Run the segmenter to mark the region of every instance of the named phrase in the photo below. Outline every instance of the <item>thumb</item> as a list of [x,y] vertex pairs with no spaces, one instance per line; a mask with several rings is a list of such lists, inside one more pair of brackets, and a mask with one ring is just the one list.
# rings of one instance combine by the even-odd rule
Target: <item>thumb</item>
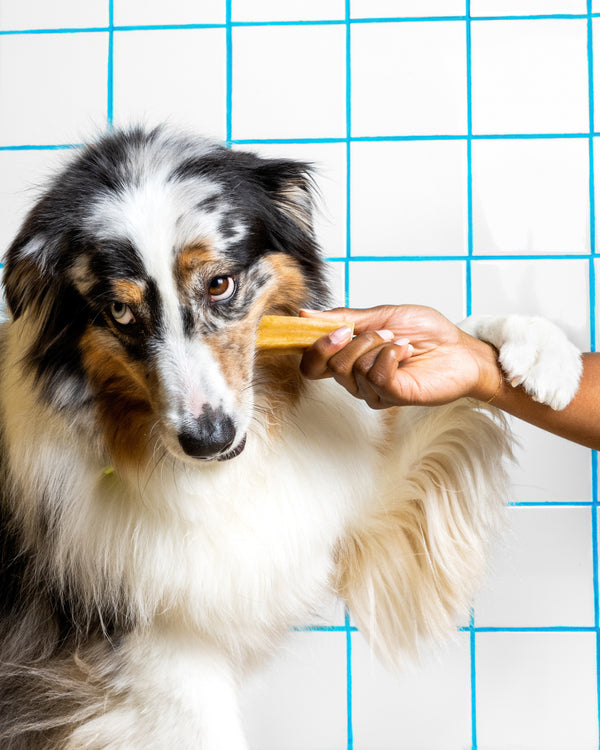
[[353,320],[350,313],[356,312],[348,308],[340,307],[327,310],[299,309],[299,317],[330,319],[340,319]]
[[398,309],[388,305],[382,305],[380,306],[364,309],[348,308],[340,307],[329,310],[322,311],[308,310],[301,309],[298,314],[302,317],[308,317],[328,319],[334,319],[354,323],[355,333],[360,333],[368,331],[375,331],[391,327],[389,323],[392,313]]

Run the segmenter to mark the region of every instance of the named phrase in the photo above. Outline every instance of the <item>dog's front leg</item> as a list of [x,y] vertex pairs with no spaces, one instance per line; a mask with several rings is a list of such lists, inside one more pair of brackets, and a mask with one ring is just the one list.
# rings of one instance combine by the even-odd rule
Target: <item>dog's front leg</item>
[[115,655],[120,663],[110,677],[105,703],[106,707],[102,713],[78,728],[69,739],[68,750],[85,747],[94,750],[163,750],[170,748],[181,750],[247,750],[239,718],[236,679],[229,658],[215,647],[202,642],[197,635],[175,627],[165,625],[127,636]]
[[515,315],[503,316],[482,315],[469,317],[461,324],[461,328],[472,335],[493,345],[499,351],[499,360],[507,380],[514,386],[521,386],[535,400],[549,405],[558,410],[565,408],[572,399],[577,391],[582,370],[581,354],[559,327],[544,318]]

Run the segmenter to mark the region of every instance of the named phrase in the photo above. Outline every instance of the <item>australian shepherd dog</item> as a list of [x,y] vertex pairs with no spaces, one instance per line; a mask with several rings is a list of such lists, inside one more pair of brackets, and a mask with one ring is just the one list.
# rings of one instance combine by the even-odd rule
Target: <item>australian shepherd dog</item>
[[9,319],[0,329],[0,742],[4,749],[241,750],[246,747],[236,699],[239,682],[291,626],[304,624],[331,590],[345,601],[379,656],[393,664],[422,637],[438,637],[467,606],[508,493],[504,458],[511,453],[507,428],[492,408],[465,399],[443,407],[373,411],[330,381],[306,382],[300,374],[298,356],[255,351],[255,331],[262,314],[296,314],[300,307],[325,307],[329,293],[312,225],[313,179],[308,165],[284,159],[267,159],[162,129],[110,132],[75,155],[34,206],[6,255],[3,280]]

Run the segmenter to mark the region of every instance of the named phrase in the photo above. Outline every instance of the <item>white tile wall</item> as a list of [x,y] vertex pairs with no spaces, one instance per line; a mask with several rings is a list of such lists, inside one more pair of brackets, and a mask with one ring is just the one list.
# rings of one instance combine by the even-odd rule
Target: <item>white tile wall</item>
[[465,14],[465,5],[464,0],[421,0],[417,3],[413,0],[352,0],[350,10],[352,18],[379,18],[433,16],[461,16]]
[[46,180],[59,170],[64,161],[70,157],[71,150],[0,151],[0,203],[2,207],[2,220],[0,224],[0,255],[4,252],[16,234],[25,214],[39,194]]
[[543,20],[510,21],[499,20],[475,22],[472,27],[472,71],[473,133],[579,133],[588,131],[587,24],[585,19],[571,20]]
[[106,124],[108,39],[106,33],[88,33],[15,35],[2,36],[0,48],[0,90],[2,98],[2,115],[0,119],[0,145],[51,144],[81,142],[82,138],[88,138]]
[[511,16],[516,15],[521,16],[545,14],[585,14],[587,10],[586,0],[471,0],[471,15],[476,16]]
[[345,29],[341,26],[317,26],[292,27],[282,26],[242,27],[233,29],[233,138],[250,139],[344,137],[346,130],[345,81]]
[[213,24],[224,24],[226,19],[225,4],[220,0],[203,0],[199,2],[195,0],[170,0],[166,2],[162,0],[117,0],[114,4],[114,22],[116,26],[164,25]]
[[535,503],[590,502],[593,496],[591,471],[591,460],[588,452],[578,446],[551,434],[539,430],[519,420],[510,420],[518,445],[515,452],[517,462],[509,469],[512,480],[512,502]]
[[226,139],[226,119],[223,104],[226,89],[225,48],[225,29],[196,29],[121,31],[114,34],[114,63],[117,73],[114,78],[114,122],[119,126],[141,121],[151,124],[165,121],[197,131],[219,140]]
[[349,304],[354,307],[368,307],[380,304],[424,304],[436,307],[450,319],[459,321],[465,318],[465,264],[454,261],[439,261],[368,261],[352,263],[350,267],[350,297]]
[[467,253],[467,215],[468,211],[466,142],[462,141],[444,140],[414,141],[382,141],[353,143],[351,151],[351,232],[352,254],[356,256],[415,256],[437,254],[459,255]]
[[344,19],[345,13],[345,7],[344,0],[287,0],[283,3],[279,0],[232,0],[232,20],[240,22],[306,21]]
[[[595,300],[600,271],[597,259],[600,185],[595,176],[600,159],[597,113],[600,109],[600,17],[589,18],[587,0],[87,0],[0,0],[0,254],[8,246],[40,183],[69,153],[55,147],[79,143],[108,123],[169,121],[262,153],[314,161],[324,202],[316,226],[328,262],[335,302],[364,306],[388,301],[430,304],[457,321],[469,312],[544,314],[560,323],[582,349],[590,349],[600,328],[600,307]],[[339,602],[314,621],[317,630],[294,633],[244,691],[245,719],[254,750],[585,750],[598,749],[598,608],[596,459],[591,452],[512,419],[519,442],[506,533],[494,549],[489,572],[474,602],[473,624],[461,622],[454,641],[442,651],[424,648],[421,663],[391,675],[373,659],[359,633],[346,630]],[[591,12],[600,15],[600,0],[591,1]]]
[[40,2],[40,0],[20,0],[16,3],[12,0],[0,0],[0,30],[41,29],[53,29],[103,27],[108,24],[109,16],[109,6],[106,0],[87,0],[83,2],[79,0],[52,0],[52,2]]
[[456,638],[439,651],[430,650],[418,664],[407,664],[401,673],[395,674],[385,669],[375,660],[363,638],[358,634],[353,636],[353,718],[355,747],[373,750],[427,750],[438,747],[447,750],[462,750],[471,744],[470,642],[468,633],[459,633]]
[[474,252],[478,254],[519,253],[524,254],[589,253],[590,245],[589,173],[589,145],[585,139],[553,139],[503,140],[484,140],[473,143],[472,171],[474,195],[473,216],[473,236]]
[[520,632],[491,633],[477,635],[477,704],[478,720],[477,731],[478,747],[493,750],[508,748],[543,748],[547,750],[584,750],[598,746],[596,686],[596,646],[594,634],[585,632],[548,632],[540,633]]
[[467,131],[467,103],[464,94],[466,87],[465,25],[452,22],[431,23],[379,24],[358,24],[352,28],[352,136],[435,134],[459,134]]
[[[346,743],[347,726],[346,643],[345,633],[335,631],[292,633],[278,651],[274,660],[250,679],[242,697],[246,727],[251,745],[262,750],[279,750],[283,747],[298,750],[344,747]],[[323,664],[327,665],[330,679],[322,680]]]
[[589,265],[587,260],[570,258],[520,259],[479,260],[472,263],[472,312],[479,314],[499,314],[506,310],[525,315],[541,315],[557,322],[566,330],[573,341],[583,350],[589,348],[590,337],[589,312]]
[[479,593],[475,601],[476,623],[478,627],[520,627],[569,626],[594,627],[593,570],[591,514],[588,507],[511,507],[508,512],[508,528],[503,539],[498,541],[495,552],[490,562],[490,573],[485,586]]
[[[309,163],[316,172],[319,186],[319,194],[316,202],[315,223],[321,244],[325,248],[328,257],[343,258],[346,253],[346,224],[347,218],[346,195],[346,147],[344,143],[327,143],[305,144],[301,143],[279,144],[266,143],[252,146],[252,151],[266,157],[297,159]],[[245,145],[245,149],[251,148]]]

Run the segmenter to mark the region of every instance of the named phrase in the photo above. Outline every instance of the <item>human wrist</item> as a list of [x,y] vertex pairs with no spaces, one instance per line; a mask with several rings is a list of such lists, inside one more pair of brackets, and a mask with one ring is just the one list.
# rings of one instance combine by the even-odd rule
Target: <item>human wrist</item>
[[498,352],[492,345],[469,336],[469,347],[477,368],[477,376],[473,387],[468,395],[485,403],[491,403],[497,399],[503,389],[504,381],[503,373],[498,361]]

